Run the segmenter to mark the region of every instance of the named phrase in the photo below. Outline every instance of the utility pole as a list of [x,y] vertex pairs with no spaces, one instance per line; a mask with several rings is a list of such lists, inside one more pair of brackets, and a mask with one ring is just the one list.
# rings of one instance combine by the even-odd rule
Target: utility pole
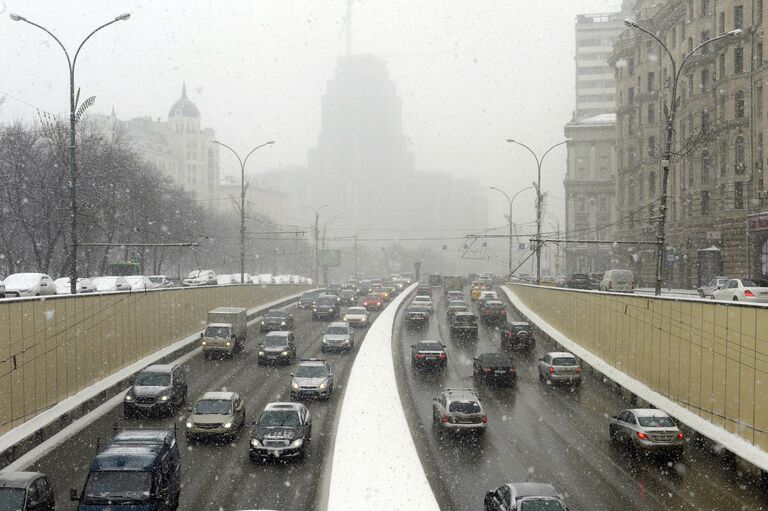
[[507,200],[509,208],[508,215],[509,238],[508,251],[508,275],[511,276],[512,270],[513,248],[513,237],[514,239],[512,216],[514,199],[522,192],[533,188],[532,186],[524,188],[516,193],[510,198],[507,193],[500,189],[492,186],[490,189],[502,193]]
[[315,217],[314,226],[314,265],[313,282],[316,286],[319,282],[319,266],[318,249],[319,227],[319,211],[328,206],[328,204],[324,204],[317,208],[307,205],[303,205],[301,206],[311,209],[314,213]]
[[352,238],[354,238],[354,278],[357,279],[358,277],[358,250],[357,240],[358,236],[356,235]]
[[[323,284],[327,286],[328,280],[328,268],[327,264],[324,264],[323,267]],[[325,246],[326,240],[326,238],[327,222],[325,226],[324,224],[322,240],[322,248],[325,254],[326,244]],[[327,263],[327,259],[326,262]]]

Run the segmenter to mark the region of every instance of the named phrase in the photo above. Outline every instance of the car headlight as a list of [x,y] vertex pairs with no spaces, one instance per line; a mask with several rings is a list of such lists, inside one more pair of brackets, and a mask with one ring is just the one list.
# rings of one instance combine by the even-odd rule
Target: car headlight
[[231,342],[227,341],[225,345],[228,347],[231,346]]
[[223,425],[223,427],[226,429],[230,429],[232,426],[232,422],[228,422]]
[[126,394],[124,398],[125,401],[129,401],[127,402],[133,401],[133,396],[130,394]]
[[290,448],[298,448],[302,446],[303,444],[303,440],[304,439],[300,438],[295,440],[290,444]]
[[293,382],[292,385],[292,389],[295,390],[299,390],[300,388],[300,387],[297,383]]
[[261,322],[262,327],[264,325],[265,323],[265,322],[263,319]]
[[280,354],[283,356],[287,356],[288,355],[288,351],[284,351]]
[[325,390],[327,386],[325,382],[323,382],[318,386],[318,390]]
[[282,326],[285,326],[286,324],[285,320],[284,322],[283,320],[281,323]]
[[251,446],[256,447],[261,447],[261,442],[257,439],[251,439]]
[[160,396],[159,401],[164,402],[166,402],[170,400],[170,395],[162,395],[164,396]]
[[187,428],[192,428],[194,426],[193,422],[189,421],[185,423]]
[[206,346],[207,344],[207,342],[206,341],[202,341],[202,346]]
[[258,353],[259,356],[262,356],[266,353],[262,350],[261,349]]

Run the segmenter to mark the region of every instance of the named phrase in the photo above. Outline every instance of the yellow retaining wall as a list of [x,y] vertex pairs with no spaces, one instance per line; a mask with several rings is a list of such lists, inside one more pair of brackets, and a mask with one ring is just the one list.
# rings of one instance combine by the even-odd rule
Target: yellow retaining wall
[[635,295],[620,295],[510,284],[509,286],[525,305],[571,340],[613,366],[671,400],[715,424],[768,452],[768,308],[707,301],[666,299]]
[[232,286],[173,289],[119,294],[66,296],[44,299],[0,303],[0,434],[19,425],[47,408],[111,374],[205,327],[207,311],[220,306],[237,306],[250,308],[269,303],[305,290],[307,286]]

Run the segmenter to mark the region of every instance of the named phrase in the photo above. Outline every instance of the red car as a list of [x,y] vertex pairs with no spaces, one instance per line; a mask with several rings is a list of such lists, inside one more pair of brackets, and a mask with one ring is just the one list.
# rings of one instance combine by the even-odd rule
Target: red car
[[382,309],[383,305],[383,301],[380,295],[376,294],[372,294],[366,296],[362,303],[363,306],[369,311],[377,311]]

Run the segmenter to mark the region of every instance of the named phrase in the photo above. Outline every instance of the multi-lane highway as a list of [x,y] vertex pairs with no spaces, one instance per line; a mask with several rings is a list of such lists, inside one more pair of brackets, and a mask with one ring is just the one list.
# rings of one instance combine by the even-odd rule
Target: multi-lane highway
[[[408,332],[399,316],[393,338],[393,349],[401,396],[420,457],[443,510],[482,509],[484,493],[507,482],[534,481],[551,483],[564,494],[570,510],[725,510],[768,509],[766,494],[750,480],[741,480],[735,468],[723,464],[723,458],[689,444],[683,462],[675,464],[661,458],[652,459],[636,458],[611,445],[607,433],[608,418],[629,405],[595,376],[588,374],[581,388],[551,387],[538,380],[535,361],[547,351],[555,351],[555,346],[539,339],[534,353],[512,355],[519,379],[513,388],[498,388],[475,384],[472,377],[472,360],[477,354],[499,350],[498,330],[481,327],[478,341],[454,342],[448,334],[444,301],[435,290],[436,307],[427,331]],[[489,418],[488,432],[482,440],[439,438],[431,428],[432,399],[445,387],[477,387]],[[415,372],[411,369],[409,345],[421,339],[441,340],[447,347],[449,362],[445,372]]]
[[330,360],[334,369],[335,395],[328,401],[306,401],[313,418],[313,437],[308,458],[303,461],[254,465],[247,456],[251,425],[268,401],[290,401],[290,375],[293,366],[261,366],[257,364],[258,340],[261,336],[256,326],[251,326],[246,351],[229,360],[206,360],[199,354],[184,365],[189,380],[188,407],[206,391],[224,389],[238,393],[244,398],[248,425],[232,444],[198,443],[189,446],[184,438],[185,408],[172,417],[165,419],[123,419],[121,407],[117,407],[27,469],[44,472],[52,478],[55,486],[57,509],[64,510],[77,508],[69,499],[69,488],[82,489],[91,460],[97,452],[97,441],[109,441],[113,434],[113,426],[169,428],[178,427],[178,439],[182,455],[182,486],[179,510],[219,510],[260,509],[305,510],[315,509],[326,458],[336,428],[335,419],[350,370],[365,331],[359,331],[355,348],[351,353],[321,354],[320,341],[327,322],[312,321],[310,312],[294,310],[297,357],[324,357]]

